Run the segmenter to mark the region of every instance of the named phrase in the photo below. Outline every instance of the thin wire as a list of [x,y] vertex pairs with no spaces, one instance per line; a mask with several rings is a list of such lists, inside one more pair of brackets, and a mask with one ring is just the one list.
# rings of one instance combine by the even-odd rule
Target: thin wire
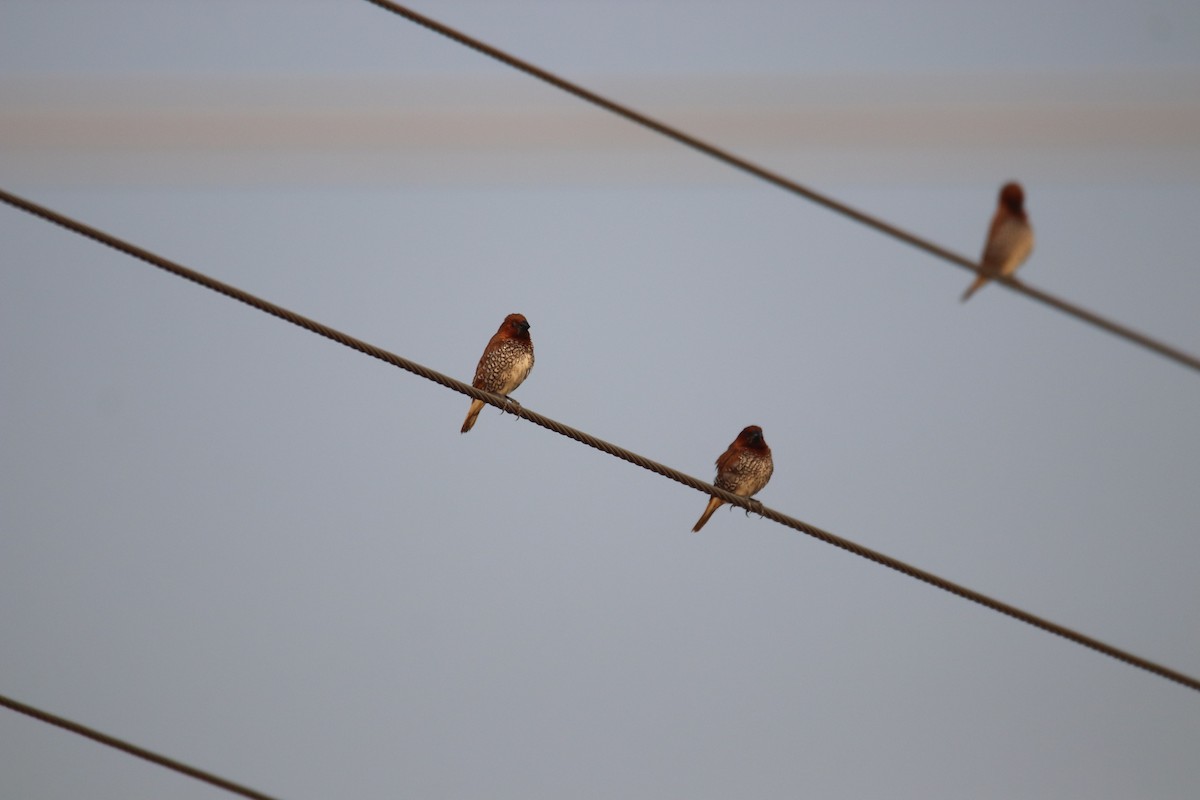
[[736,495],[667,466],[517,405],[502,396],[489,393],[372,345],[126,242],[0,189],[0,200],[39,217],[317,334],[463,394],[508,411],[535,424],[736,506],[759,513],[764,517],[856,555],[1003,614],[1199,692],[1200,680],[1158,664],[990,597],[766,507],[757,501]]
[[[365,0],[371,4],[400,16],[560,89],[729,165],[949,262],[975,273],[979,272],[980,266],[966,257],[804,186],[792,180],[594,92],[390,0]],[[992,279],[1017,292],[1199,372],[1200,358],[1033,287],[1014,278],[997,276]]]
[[276,800],[270,796],[215,775],[145,749],[67,719],[36,708],[7,697],[0,695],[0,705],[22,714],[63,729],[140,758],[235,794],[255,800]]

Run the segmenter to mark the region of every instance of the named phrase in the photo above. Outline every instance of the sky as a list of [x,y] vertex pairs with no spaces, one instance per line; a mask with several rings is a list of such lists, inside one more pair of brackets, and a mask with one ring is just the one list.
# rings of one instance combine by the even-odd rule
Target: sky
[[[277,797],[1193,798],[1200,787],[1200,698],[1194,692],[951,596],[766,520],[723,509],[696,535],[704,495],[488,407],[470,434],[459,433],[469,400],[8,207],[0,211],[0,692]],[[996,285],[960,304],[968,273],[605,113],[364,2],[7,2],[0,4],[0,187],[434,369],[468,381],[486,341],[509,312],[529,317],[537,364],[515,396],[524,406],[701,478],[744,425],[761,425],[776,462],[763,504],[1194,677],[1200,674],[1200,375]],[[1190,352],[1200,353],[1200,280],[1190,233],[1200,215],[1200,6],[1193,3],[702,2],[446,2],[413,8],[971,258],[978,255],[1000,184],[1021,179],[1038,242],[1021,279]],[[0,794],[23,798],[216,798],[226,793],[5,710],[0,715]]]

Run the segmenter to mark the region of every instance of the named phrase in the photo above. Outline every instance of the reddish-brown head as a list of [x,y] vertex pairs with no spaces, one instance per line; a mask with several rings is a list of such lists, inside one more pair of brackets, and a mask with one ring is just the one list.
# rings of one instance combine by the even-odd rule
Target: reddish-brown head
[[751,425],[743,429],[734,443],[736,446],[761,452],[769,452],[769,448],[765,441],[761,427],[755,425]]
[[1008,182],[1002,188],[999,197],[999,204],[1014,214],[1023,215],[1024,194],[1021,186],[1016,182]]
[[497,336],[501,338],[511,339],[530,340],[529,331],[531,326],[525,317],[521,314],[517,313],[507,315],[497,332]]

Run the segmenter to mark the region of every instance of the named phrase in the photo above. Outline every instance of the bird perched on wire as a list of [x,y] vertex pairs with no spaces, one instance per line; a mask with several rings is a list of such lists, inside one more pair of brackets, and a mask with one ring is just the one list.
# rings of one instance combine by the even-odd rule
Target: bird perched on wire
[[980,274],[960,298],[964,302],[990,279],[997,276],[1011,277],[1030,255],[1034,244],[1034,234],[1024,209],[1024,192],[1017,182],[1009,182],[1002,187],[981,258]]
[[[472,385],[478,389],[507,396],[523,382],[531,370],[534,362],[533,344],[529,334],[530,325],[522,314],[514,313],[508,315],[488,343],[477,366]],[[485,404],[482,400],[473,399],[461,430],[463,434],[471,429]]]
[[[773,472],[773,461],[770,449],[763,438],[760,426],[752,425],[745,428],[716,461],[717,475],[714,483],[717,487],[744,497],[751,497],[765,487]],[[692,530],[698,533],[712,515],[725,501],[713,496],[710,500],[706,509]]]

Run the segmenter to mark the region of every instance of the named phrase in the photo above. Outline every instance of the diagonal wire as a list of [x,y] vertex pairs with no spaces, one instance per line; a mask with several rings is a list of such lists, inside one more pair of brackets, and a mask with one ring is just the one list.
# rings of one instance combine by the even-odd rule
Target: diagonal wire
[[1200,691],[1200,680],[1156,663],[1035,615],[764,506],[760,502],[736,495],[667,466],[517,405],[503,396],[486,392],[291,311],[0,189],[0,200],[74,232],[317,334],[456,391],[515,414],[535,424],[736,506],[756,512],[766,518],[920,581],[1194,690]]
[[[951,263],[976,273],[981,269],[976,262],[932,242],[802,185],[786,177],[596,93],[446,25],[389,0],[365,0],[376,6],[400,16],[597,106],[645,127],[733,167],[811,201]],[[1015,291],[1199,372],[1200,358],[1011,277],[994,276],[993,280]]]
[[254,800],[274,800],[273,797],[199,769],[108,735],[83,725],[4,696],[0,694],[0,705],[17,712],[92,740],[233,793]]

